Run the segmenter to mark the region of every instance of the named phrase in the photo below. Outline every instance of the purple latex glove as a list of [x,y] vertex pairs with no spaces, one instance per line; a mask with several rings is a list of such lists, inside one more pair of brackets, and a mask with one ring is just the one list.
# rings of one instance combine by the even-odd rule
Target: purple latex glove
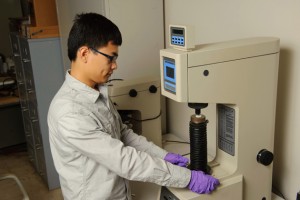
[[219,180],[209,175],[208,175],[201,171],[196,171],[192,170],[191,173],[191,177],[190,182],[188,185],[188,187],[190,190],[199,194],[206,194],[210,193],[220,184]]
[[170,153],[169,153],[165,156],[164,160],[171,163],[182,167],[186,167],[189,161],[189,159],[182,156],[178,154]]

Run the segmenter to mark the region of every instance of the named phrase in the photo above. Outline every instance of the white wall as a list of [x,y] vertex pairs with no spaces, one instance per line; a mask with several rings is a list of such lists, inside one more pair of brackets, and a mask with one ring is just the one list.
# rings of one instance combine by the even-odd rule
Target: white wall
[[67,41],[70,29],[73,23],[73,20],[76,14],[84,12],[96,12],[105,16],[114,22],[119,28],[122,34],[123,42],[119,49],[118,68],[113,74],[111,78],[132,79],[147,76],[159,76],[159,49],[163,48],[163,0],[129,0],[125,1],[113,0],[89,0],[88,2],[80,0],[56,0],[57,9],[64,63],[65,70],[70,69],[70,63],[67,54]]
[[[280,63],[279,74],[278,91],[276,125],[274,154],[275,154],[273,178],[273,185],[282,192],[288,200],[292,200],[296,198],[296,194],[300,189],[300,157],[297,152],[300,152],[300,136],[299,132],[300,128],[300,109],[299,105],[300,99],[300,27],[300,0],[253,0],[249,1],[231,0],[224,1],[214,0],[205,1],[203,0],[165,0],[165,19],[166,31],[169,24],[189,24],[195,26],[196,44],[215,42],[233,39],[258,36],[272,36],[279,37],[281,41]],[[188,139],[188,125],[192,111],[187,105],[168,100],[167,103],[167,127],[168,131]]]

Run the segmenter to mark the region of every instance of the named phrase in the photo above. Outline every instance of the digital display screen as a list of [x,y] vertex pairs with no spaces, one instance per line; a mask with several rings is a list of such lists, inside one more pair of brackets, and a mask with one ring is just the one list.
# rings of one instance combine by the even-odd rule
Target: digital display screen
[[174,73],[175,75],[174,68],[166,67],[166,75],[171,78],[174,78]]
[[174,34],[183,35],[183,29],[172,29],[172,33]]
[[164,57],[163,60],[164,78],[164,86],[165,90],[166,90],[175,94],[176,94],[176,71],[175,60],[170,58]]

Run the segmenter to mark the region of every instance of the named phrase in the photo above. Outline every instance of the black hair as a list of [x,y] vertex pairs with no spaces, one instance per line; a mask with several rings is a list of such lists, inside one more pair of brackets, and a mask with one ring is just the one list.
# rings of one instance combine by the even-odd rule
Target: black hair
[[75,15],[74,23],[70,31],[68,41],[68,56],[71,61],[77,60],[76,59],[77,52],[80,47],[87,45],[86,46],[97,49],[98,48],[107,46],[110,41],[115,45],[121,46],[122,42],[122,37],[120,32],[118,28],[115,24],[105,17],[99,14],[95,13],[83,13]]

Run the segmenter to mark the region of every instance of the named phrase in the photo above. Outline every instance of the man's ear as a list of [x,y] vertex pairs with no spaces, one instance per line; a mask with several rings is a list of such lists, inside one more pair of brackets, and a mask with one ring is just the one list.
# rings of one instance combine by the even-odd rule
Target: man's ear
[[82,62],[86,63],[88,58],[88,56],[90,49],[86,46],[82,46],[82,48],[81,46],[77,52],[77,58]]

